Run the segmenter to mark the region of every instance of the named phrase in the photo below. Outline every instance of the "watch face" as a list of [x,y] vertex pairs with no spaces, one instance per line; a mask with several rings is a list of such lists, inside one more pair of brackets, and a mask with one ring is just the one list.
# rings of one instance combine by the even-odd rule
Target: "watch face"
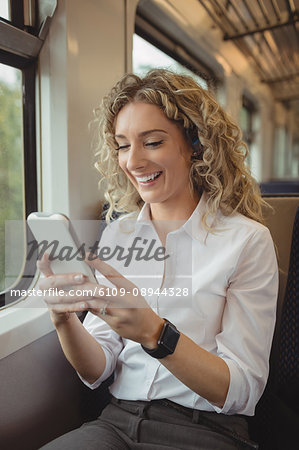
[[174,327],[171,324],[167,323],[163,333],[159,341],[158,340],[158,345],[161,345],[168,350],[168,351],[173,352],[175,348],[180,335],[179,331]]

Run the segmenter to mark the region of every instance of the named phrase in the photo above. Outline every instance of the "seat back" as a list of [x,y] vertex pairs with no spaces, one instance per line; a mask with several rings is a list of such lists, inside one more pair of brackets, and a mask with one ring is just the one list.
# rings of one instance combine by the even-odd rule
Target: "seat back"
[[273,239],[276,248],[279,268],[279,288],[277,306],[277,313],[275,330],[272,347],[271,356],[271,377],[278,372],[277,363],[279,356],[279,342],[282,311],[285,296],[289,267],[292,237],[293,226],[297,209],[299,205],[299,196],[291,196],[289,197],[279,196],[273,197],[265,197],[266,202],[274,209],[265,208],[264,214],[266,225],[269,229]]
[[280,333],[279,359],[278,366],[278,388],[280,392],[286,386],[290,386],[290,384],[299,379],[299,208],[298,206],[295,218],[292,239],[292,243],[288,276],[284,302],[282,310]]
[[[282,197],[266,198],[267,202],[273,207],[273,211],[265,210],[266,224],[269,228],[277,250],[279,269],[279,289],[277,309],[277,319],[271,353],[269,379],[265,391],[257,405],[255,417],[249,420],[251,438],[259,442],[260,450],[289,450],[297,448],[297,429],[299,425],[299,418],[286,401],[288,396],[293,398],[294,394],[298,396],[298,374],[299,356],[298,352],[299,324],[298,310],[299,294],[296,284],[299,276],[298,268],[299,220],[299,197]],[[282,386],[288,385],[287,392],[282,392]]]

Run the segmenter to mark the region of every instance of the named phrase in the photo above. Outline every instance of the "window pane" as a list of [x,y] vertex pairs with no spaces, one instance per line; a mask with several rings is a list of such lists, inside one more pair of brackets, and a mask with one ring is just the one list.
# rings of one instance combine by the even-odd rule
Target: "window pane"
[[274,149],[275,153],[274,160],[274,177],[278,179],[284,177],[286,172],[285,168],[286,160],[287,138],[287,131],[285,127],[281,126],[276,128],[275,133],[275,145]]
[[8,20],[10,20],[9,7],[9,0],[0,0],[0,17],[2,17]]
[[240,125],[243,132],[244,133],[248,133],[246,132],[250,131],[250,112],[243,106],[241,109]]
[[[10,220],[24,220],[24,202],[23,145],[22,92],[21,71],[17,69],[1,64],[0,65],[0,179],[0,292],[14,284],[18,277],[23,267],[25,252],[25,231],[15,234],[8,231],[5,236],[5,221],[8,226]],[[11,255],[7,252],[16,248],[17,241],[17,254],[13,259],[12,265],[11,263]]]
[[169,69],[179,73],[185,74],[190,76],[194,78],[196,82],[200,84],[202,87],[207,88],[207,84],[205,80],[198,76],[181,64],[174,59],[151,44],[136,34],[134,34],[133,39],[133,72],[138,75],[143,76],[149,70],[153,68],[160,68]]
[[250,101],[247,97],[243,96],[242,107],[240,111],[240,126],[243,133],[243,139],[246,143],[248,147],[249,151],[247,158],[247,163],[250,169],[252,174],[259,183],[263,178],[262,169],[262,165],[261,156],[257,140],[257,133],[260,128],[260,117],[258,111],[254,103]]

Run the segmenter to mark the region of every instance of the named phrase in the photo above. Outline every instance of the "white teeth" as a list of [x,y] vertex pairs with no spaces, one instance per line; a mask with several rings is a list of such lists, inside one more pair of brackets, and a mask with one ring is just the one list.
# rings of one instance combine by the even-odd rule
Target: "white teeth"
[[138,177],[136,176],[137,181],[142,182],[146,182],[150,180],[153,180],[156,176],[160,174],[162,172],[157,172],[148,176],[142,177]]

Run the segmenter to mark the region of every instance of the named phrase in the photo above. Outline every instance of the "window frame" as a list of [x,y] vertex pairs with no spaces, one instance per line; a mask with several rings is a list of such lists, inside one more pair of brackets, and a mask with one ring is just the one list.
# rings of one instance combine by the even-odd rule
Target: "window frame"
[[[22,70],[23,128],[24,188],[24,220],[32,212],[38,209],[37,175],[36,134],[36,101],[35,97],[36,83],[37,58],[42,44],[41,40],[21,30],[20,15],[18,12],[16,27],[10,24],[5,20],[0,19],[0,40],[6,29],[11,37],[10,41],[3,39],[0,51],[0,63]],[[13,289],[27,290],[31,284],[34,278],[34,273],[35,261],[26,261],[22,271],[19,275],[19,280]],[[10,287],[0,294],[0,308],[4,308],[20,300],[10,296]],[[20,48],[17,44],[21,41],[27,49],[27,54],[20,54]],[[11,11],[15,10],[19,2],[11,1]],[[26,242],[28,242],[28,230],[25,225],[26,234],[25,235]]]
[[245,135],[245,140],[249,148],[251,146],[254,141],[255,134],[254,131],[254,117],[257,112],[257,109],[253,101],[249,99],[247,95],[243,93],[242,98],[242,108],[243,108],[248,111],[249,115],[249,126],[247,130],[245,130],[246,136]]

